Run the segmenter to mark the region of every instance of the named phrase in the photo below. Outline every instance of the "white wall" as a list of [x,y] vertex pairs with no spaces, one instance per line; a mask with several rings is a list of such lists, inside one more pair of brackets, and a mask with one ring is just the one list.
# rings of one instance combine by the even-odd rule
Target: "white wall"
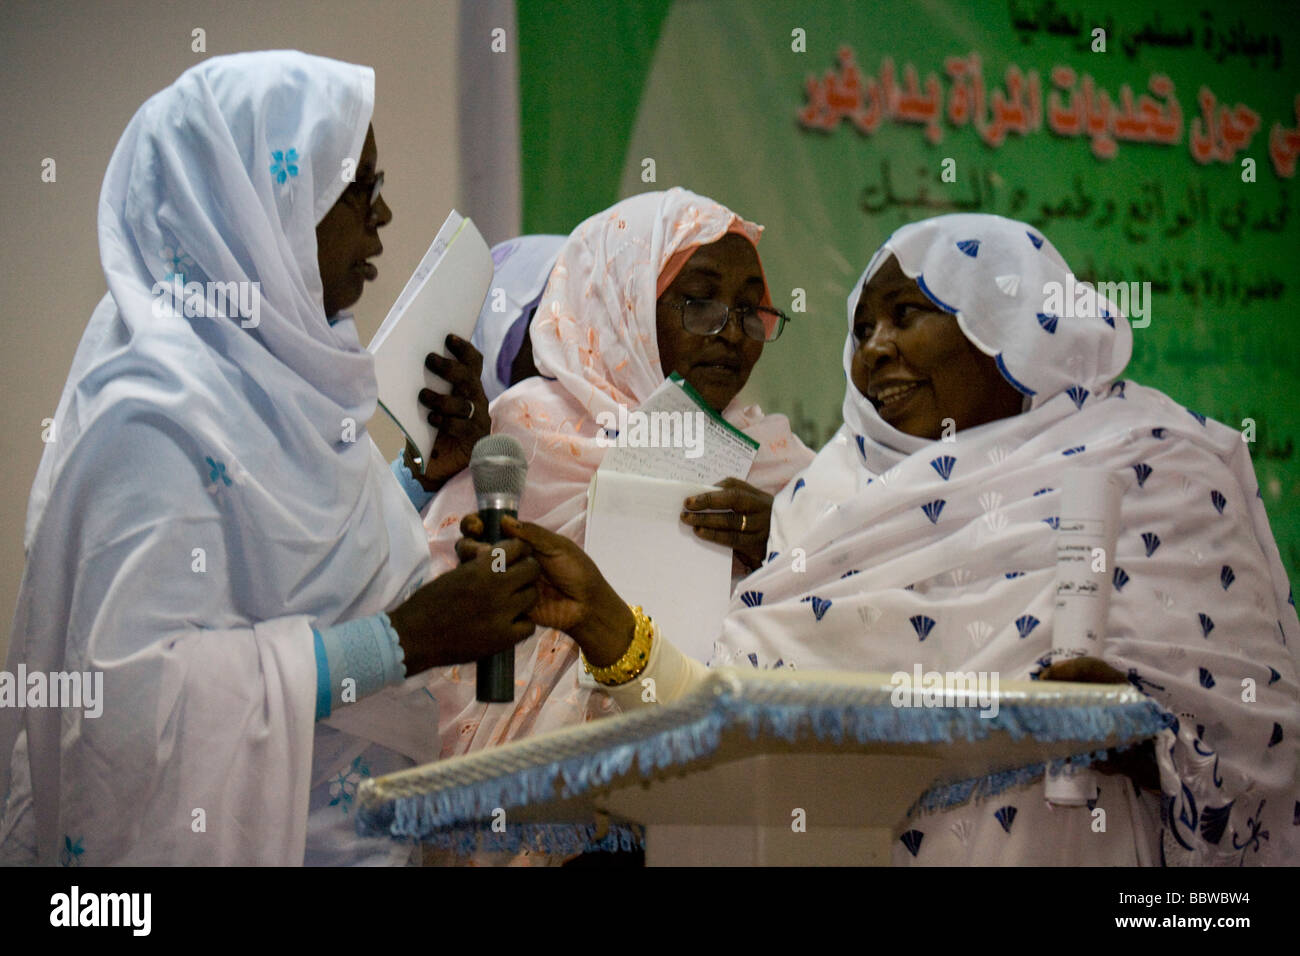
[[[446,210],[457,203],[457,0],[202,0],[91,0],[81,3],[6,1],[0,14],[0,169],[0,313],[4,334],[0,355],[4,426],[0,435],[0,663],[7,648],[15,598],[23,569],[22,535],[29,489],[42,451],[41,420],[52,415],[84,325],[105,290],[96,241],[96,206],[105,167],[123,129],[139,105],[204,56],[248,50],[292,48],[374,66],[376,73],[375,130],[393,221],[383,234],[386,251],[378,263],[381,273],[356,309],[363,342],[369,338],[421,256]],[[394,430],[376,420],[372,429],[384,450],[397,449]],[[40,174],[45,156],[57,162],[57,182],[43,183]],[[191,52],[191,30],[206,30],[206,54]]]

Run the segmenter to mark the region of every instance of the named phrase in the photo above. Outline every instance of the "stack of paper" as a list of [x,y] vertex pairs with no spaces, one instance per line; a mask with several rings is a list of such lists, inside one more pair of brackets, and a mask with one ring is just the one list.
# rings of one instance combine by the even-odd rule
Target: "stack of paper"
[[724,477],[746,478],[759,444],[724,420],[675,373],[636,410],[620,410],[617,421],[604,421],[603,441],[610,446],[589,488],[585,549],[618,594],[654,618],[663,635],[688,655],[707,663],[729,605],[732,553],[728,547],[700,539],[680,518],[687,497],[713,489]]
[[662,634],[687,655],[707,663],[729,605],[732,549],[700,539],[680,518],[685,497],[712,489],[707,485],[601,471],[594,476],[589,491],[585,549],[605,578],[624,600],[642,607],[655,621]]
[[434,240],[367,348],[374,356],[380,404],[416,448],[427,456],[438,431],[426,421],[427,409],[417,401],[421,387],[442,394],[450,393],[450,384],[425,369],[425,358],[430,351],[446,355],[445,339],[451,333],[469,342],[493,277],[493,263],[489,249],[473,223],[452,210]]

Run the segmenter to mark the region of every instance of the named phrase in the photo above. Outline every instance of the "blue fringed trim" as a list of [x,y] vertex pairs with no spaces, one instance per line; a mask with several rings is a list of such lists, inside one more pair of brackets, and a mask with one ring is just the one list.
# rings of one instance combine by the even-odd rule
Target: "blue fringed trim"
[[603,786],[629,773],[635,764],[646,778],[659,770],[690,763],[718,750],[726,714],[712,709],[683,724],[661,728],[651,726],[639,740],[624,741],[603,748],[473,782],[457,788],[397,799],[373,809],[362,805],[357,815],[357,829],[360,834],[424,839],[436,831],[490,818],[495,811],[560,797],[573,797]]
[[[768,734],[793,744],[800,741],[932,743],[984,739],[997,730],[1015,739],[1099,741],[1113,737],[1130,739],[1150,737],[1168,725],[1168,718],[1151,700],[1110,707],[1052,706],[1000,702],[997,717],[981,717],[979,707],[894,707],[887,691],[864,703],[860,692],[826,689],[823,701],[808,703],[808,688],[766,689],[756,694],[739,683],[721,683],[672,707],[637,712],[604,738],[587,738],[578,753],[564,753],[567,741],[538,744],[557,753],[556,759],[519,755],[514,768],[474,769],[480,778],[428,792],[396,798],[374,807],[361,802],[356,818],[358,833],[435,842],[443,846],[485,847],[490,842],[509,849],[524,845],[519,840],[537,838],[552,852],[567,853],[593,848],[594,830],[590,825],[533,825],[535,832],[526,836],[523,825],[510,825],[506,834],[496,834],[484,825],[496,811],[581,795],[636,772],[644,780],[665,769],[687,765],[717,752],[725,731],[744,729],[752,737]],[[931,789],[912,808],[939,809],[1026,783],[1045,773],[1041,763]],[[1081,764],[1104,758],[1105,751],[1068,758]]]
[[[1031,783],[1043,777],[1049,768],[1054,774],[1068,764],[1079,769],[1110,758],[1109,750],[1102,749],[1080,753],[1069,757],[1059,758],[956,783],[938,786],[924,793],[906,813],[909,818],[918,812],[932,812],[947,809],[973,800],[977,801],[995,796],[1007,790]],[[1112,749],[1123,752],[1138,743],[1134,742]]]
[[433,847],[467,855],[480,851],[517,853],[523,851],[562,856],[594,851],[614,852],[644,849],[644,830],[640,826],[611,822],[604,836],[598,836],[596,824],[517,824],[511,823],[501,832],[493,831],[489,824],[437,829],[423,837],[422,842]]

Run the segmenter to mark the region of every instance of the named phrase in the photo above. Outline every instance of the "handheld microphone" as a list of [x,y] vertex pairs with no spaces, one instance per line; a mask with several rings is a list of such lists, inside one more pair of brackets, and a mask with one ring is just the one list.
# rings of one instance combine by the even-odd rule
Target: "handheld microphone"
[[[515,438],[505,435],[490,435],[478,440],[473,449],[469,466],[476,496],[479,515],[484,525],[484,541],[494,544],[502,540],[501,520],[504,515],[516,517],[526,478],[527,464],[522,447]],[[482,702],[509,702],[514,700],[514,647],[477,661],[476,676],[476,699]]]

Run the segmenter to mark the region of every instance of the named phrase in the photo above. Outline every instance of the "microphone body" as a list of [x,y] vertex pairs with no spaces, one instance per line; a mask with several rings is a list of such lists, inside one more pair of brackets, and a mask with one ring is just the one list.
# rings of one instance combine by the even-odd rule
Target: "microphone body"
[[[476,697],[479,701],[492,703],[514,701],[514,647],[509,649],[479,660],[476,669]],[[501,519],[505,514],[517,518],[517,504],[513,508],[497,507],[483,508],[480,503],[479,514],[484,526],[484,541],[494,544],[502,540]]]
[[[504,516],[516,517],[526,475],[527,465],[522,448],[516,440],[508,436],[488,435],[476,444],[471,456],[470,468],[475,489],[479,515],[484,525],[484,540],[492,545],[502,540],[501,521]],[[511,702],[514,698],[514,647],[479,660],[476,667],[476,697],[478,701],[492,703]]]

